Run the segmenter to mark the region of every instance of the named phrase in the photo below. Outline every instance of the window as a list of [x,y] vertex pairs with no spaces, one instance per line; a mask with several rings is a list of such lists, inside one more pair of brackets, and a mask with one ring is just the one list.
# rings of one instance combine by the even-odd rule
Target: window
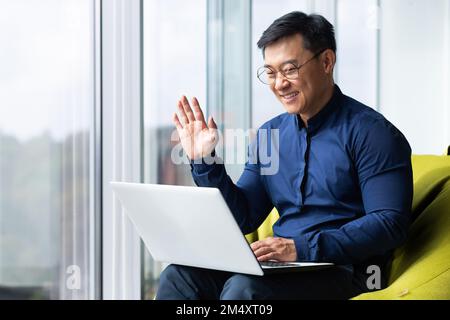
[[[179,0],[164,1],[156,0],[145,0],[143,4],[144,44],[144,166],[144,182],[178,185],[193,185],[189,164],[176,165],[171,158],[172,147],[177,143],[176,138],[173,134],[175,129],[172,123],[172,115],[176,110],[177,99],[183,95],[196,95],[204,111],[206,104],[206,18],[207,4],[206,0],[193,0],[189,1]],[[143,298],[150,299],[154,297],[160,272],[164,266],[152,260],[145,248],[144,260]]]
[[0,176],[0,298],[37,299],[82,299],[95,298],[97,292],[95,268],[95,213],[97,203],[95,198],[94,135],[95,96],[94,75],[94,0],[44,0],[37,2],[32,0],[2,1],[0,3],[0,41],[2,45],[0,52]]

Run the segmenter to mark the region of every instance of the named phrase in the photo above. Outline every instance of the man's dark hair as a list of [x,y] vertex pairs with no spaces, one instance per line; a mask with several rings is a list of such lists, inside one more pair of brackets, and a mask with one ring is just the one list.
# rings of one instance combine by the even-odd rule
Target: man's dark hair
[[263,55],[266,47],[282,38],[296,34],[300,34],[303,38],[304,48],[316,54],[319,50],[330,49],[336,52],[336,43],[333,25],[322,16],[321,15],[313,14],[308,15],[302,12],[295,11],[287,14],[275,20],[263,33],[257,44],[258,48],[262,49]]

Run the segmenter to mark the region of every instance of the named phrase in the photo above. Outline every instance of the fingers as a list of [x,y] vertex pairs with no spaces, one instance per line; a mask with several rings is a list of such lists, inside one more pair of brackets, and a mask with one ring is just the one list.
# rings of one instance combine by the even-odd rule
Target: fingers
[[259,241],[258,241],[251,245],[253,251],[258,260],[261,261],[271,260],[273,259],[279,261],[297,261],[297,252],[294,240],[276,237],[277,238],[269,238]]
[[179,115],[181,122],[181,123],[183,127],[188,125],[189,123],[188,118],[184,110],[184,108],[181,101],[178,101],[178,109]]
[[194,122],[195,120],[195,118],[191,108],[187,99],[186,96],[182,96],[181,101],[183,108],[189,122]]
[[270,253],[275,251],[273,247],[271,245],[272,242],[270,237],[263,240],[257,241],[251,244],[251,248],[258,259],[258,260],[262,257]]
[[173,123],[174,123],[176,127],[179,132],[183,129],[183,127],[179,119],[177,114],[175,112],[173,115]]
[[258,261],[267,261],[272,260],[279,261],[278,257],[278,253],[274,252],[270,252],[270,253],[264,255],[257,258]]
[[[293,241],[291,240],[269,237],[263,240],[257,241],[251,244],[251,247],[255,255],[259,261],[275,260],[280,261],[296,261],[296,252],[294,257],[293,254],[286,252],[284,242]],[[294,249],[295,252],[295,246]]]
[[[187,125],[196,121],[200,121],[202,129],[207,128],[217,129],[217,126],[214,120],[210,116],[207,125],[204,115],[201,109],[198,101],[196,97],[192,97],[192,109],[186,96],[182,96],[178,103],[178,110],[179,114],[178,121],[183,129]],[[175,124],[175,117],[174,122]]]
[[262,241],[256,241],[250,244],[252,250],[254,251],[258,249],[262,246]]
[[267,247],[263,247],[254,251],[255,256],[259,259],[258,260],[262,257],[271,253],[275,253],[277,252],[273,249],[275,248]]
[[205,120],[204,115],[199,105],[199,103],[196,97],[193,97],[192,101],[192,105],[193,105],[195,119],[202,122],[202,126],[203,128],[207,126]]
[[208,127],[213,129],[217,129],[217,126],[213,118],[211,117],[213,116],[210,116],[208,122]]
[[250,245],[253,251],[265,246],[268,246],[273,242],[274,238],[272,237],[268,237],[262,240],[259,240],[254,242]]

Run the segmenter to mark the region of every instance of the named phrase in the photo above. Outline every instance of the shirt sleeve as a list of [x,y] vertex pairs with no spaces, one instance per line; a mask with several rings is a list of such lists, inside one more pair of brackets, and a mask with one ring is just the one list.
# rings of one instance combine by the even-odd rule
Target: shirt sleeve
[[353,264],[362,262],[369,258],[381,255],[401,245],[406,238],[410,220],[413,189],[411,158],[411,149],[405,137],[391,124],[386,120],[378,119],[369,125],[360,129],[354,141],[353,156],[354,165],[358,175],[365,215],[344,225],[338,229],[311,232],[293,239],[296,245],[299,261],[326,261],[341,264]]
[[197,186],[206,187],[214,187],[219,189],[237,222],[241,230],[245,234],[250,233],[257,229],[274,207],[266,191],[260,173],[260,167],[257,155],[257,140],[248,147],[248,158],[244,170],[236,185],[226,173],[225,167],[220,158],[215,157],[215,161],[206,160],[201,163],[195,163],[191,160],[191,171],[194,181]]

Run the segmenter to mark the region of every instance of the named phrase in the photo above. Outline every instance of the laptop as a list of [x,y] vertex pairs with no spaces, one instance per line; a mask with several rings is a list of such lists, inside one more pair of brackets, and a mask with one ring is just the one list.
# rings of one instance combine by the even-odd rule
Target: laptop
[[299,262],[287,263],[274,262],[260,263],[257,259],[235,220],[220,191],[216,188],[197,187],[117,182],[111,182],[112,189],[124,208],[126,213],[136,229],[154,260],[169,263],[216,270],[262,276],[273,273],[306,271],[317,270],[332,267],[332,263]]

